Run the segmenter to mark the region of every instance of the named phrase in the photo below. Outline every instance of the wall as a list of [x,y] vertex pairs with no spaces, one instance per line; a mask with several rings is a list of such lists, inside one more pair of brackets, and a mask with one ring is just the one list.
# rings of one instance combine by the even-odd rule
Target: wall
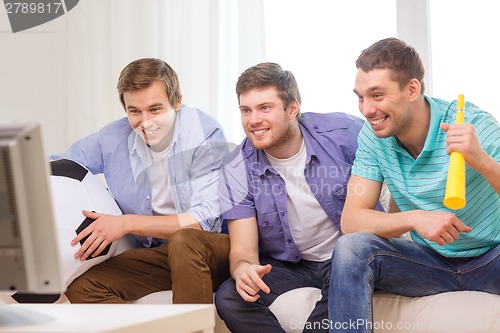
[[66,20],[65,16],[38,27],[33,28],[24,32],[12,33],[5,9],[0,11],[0,122],[5,123],[31,121],[40,121],[42,125],[46,146],[53,150],[62,149],[66,143],[66,55]]

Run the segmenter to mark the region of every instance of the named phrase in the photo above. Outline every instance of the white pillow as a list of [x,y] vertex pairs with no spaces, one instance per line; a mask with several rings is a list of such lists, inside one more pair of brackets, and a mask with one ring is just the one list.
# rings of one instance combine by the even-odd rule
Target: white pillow
[[115,215],[122,215],[121,211],[110,193],[98,177],[94,175],[83,166],[75,162],[63,159],[51,162],[52,173],[51,182],[52,194],[61,266],[66,287],[76,278],[91,267],[115,255],[133,247],[132,237],[124,237],[110,244],[108,251],[94,258],[82,261],[74,259],[74,255],[81,245],[70,246],[71,241],[77,234],[77,230],[83,230],[85,223],[94,222],[82,215],[82,210],[94,211],[100,213]]

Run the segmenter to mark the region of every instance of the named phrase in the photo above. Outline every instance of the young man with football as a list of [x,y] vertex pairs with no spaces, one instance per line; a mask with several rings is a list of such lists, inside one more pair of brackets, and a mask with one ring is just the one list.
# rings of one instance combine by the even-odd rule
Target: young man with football
[[229,241],[227,236],[218,233],[221,229],[220,209],[217,186],[221,161],[229,150],[223,131],[215,119],[198,109],[183,104],[177,73],[167,64],[160,59],[146,58],[131,62],[121,72],[117,86],[120,100],[126,112],[126,117],[112,122],[97,132],[76,142],[63,154],[52,156],[52,159],[66,158],[78,162],[95,174],[103,174],[110,191],[123,213],[120,217],[87,211],[82,214],[95,221],[73,239],[72,245],[78,245],[83,238],[88,237],[76,251],[75,258],[81,260],[98,255],[109,244],[127,234],[135,235],[138,248],[127,251],[92,267],[69,285],[66,294],[71,303],[122,303],[135,300],[151,293],[162,290],[173,290],[173,303],[213,303],[213,292],[228,275],[228,261]]

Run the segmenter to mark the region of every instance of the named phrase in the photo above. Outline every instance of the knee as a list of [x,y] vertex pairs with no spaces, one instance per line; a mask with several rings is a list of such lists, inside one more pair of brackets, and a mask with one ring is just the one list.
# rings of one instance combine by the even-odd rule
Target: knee
[[198,239],[199,235],[202,231],[197,230],[193,229],[180,229],[172,234],[167,243],[168,249],[168,253],[173,255],[184,254],[187,252],[191,252],[196,250],[197,243],[199,245]]
[[181,257],[191,254],[195,256],[207,258],[229,255],[229,236],[200,230],[192,229],[181,229],[172,234],[167,244],[168,248],[169,258],[178,255]]
[[73,281],[67,288],[64,294],[71,303],[87,303],[86,297],[92,289],[90,286],[92,282],[84,277],[86,276],[83,275]]
[[172,234],[167,244],[167,259],[169,264],[172,269],[184,269],[188,267],[196,267],[200,269],[208,269],[207,266],[212,266],[215,258],[217,258],[217,252],[212,245],[211,233],[204,231],[192,229],[181,229]]
[[[227,314],[234,311],[234,302],[231,301],[234,297],[235,292],[237,294],[236,290],[235,281],[231,278],[229,278],[219,287],[215,295],[214,301],[215,303],[216,309],[220,317],[223,318],[227,317]],[[239,293],[237,296],[239,297]]]
[[355,232],[357,233],[346,234],[339,238],[335,246],[332,256],[332,263],[342,263],[351,262],[359,259],[364,260],[373,255],[373,250],[377,247],[374,245],[382,239],[378,236],[364,232]]

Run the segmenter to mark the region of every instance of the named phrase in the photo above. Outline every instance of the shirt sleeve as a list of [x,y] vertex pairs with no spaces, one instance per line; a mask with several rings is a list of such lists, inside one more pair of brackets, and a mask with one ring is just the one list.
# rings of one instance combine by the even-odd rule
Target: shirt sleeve
[[221,176],[219,182],[219,194],[221,203],[222,215],[223,219],[236,219],[252,217],[256,216],[256,212],[254,200],[249,187],[250,183],[244,160],[243,160],[240,147],[238,147],[235,154],[231,154],[230,158],[226,162],[221,170]]
[[373,135],[370,128],[365,123],[358,137],[358,146],[352,169],[352,174],[361,177],[379,182],[383,182],[384,178],[382,174],[376,152],[378,148],[375,143],[376,138]]
[[68,159],[82,164],[94,174],[98,174],[103,173],[103,159],[99,137],[99,133],[94,133],[77,141],[68,148],[65,152],[51,155],[49,157],[50,161],[61,159]]
[[[484,150],[498,162],[500,163],[500,125],[496,119],[491,115],[483,111],[476,109],[472,114],[471,118],[466,120],[473,124],[477,135],[480,142]],[[467,116],[467,109],[466,114]]]
[[220,214],[221,210],[217,187],[220,173],[220,169],[222,162],[228,151],[228,144],[221,129],[217,127],[210,135],[204,144],[198,147],[194,153],[190,181],[192,188],[191,204],[188,213],[192,215],[200,224],[203,229],[209,231],[220,231],[221,223]]

